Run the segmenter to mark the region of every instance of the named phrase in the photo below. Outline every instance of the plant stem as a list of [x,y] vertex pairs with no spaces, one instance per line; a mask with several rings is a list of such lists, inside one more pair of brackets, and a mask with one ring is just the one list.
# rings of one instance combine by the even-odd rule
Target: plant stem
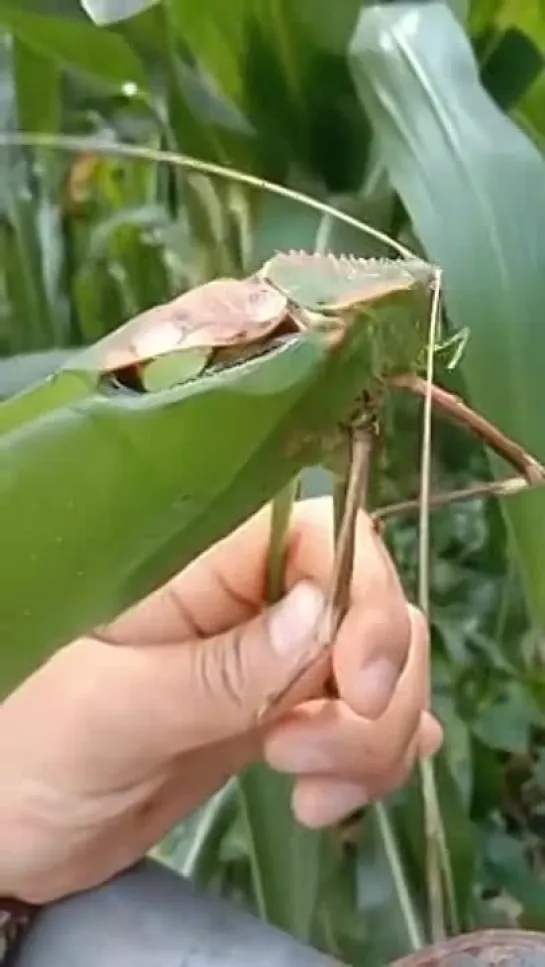
[[326,608],[318,634],[318,641],[324,646],[331,644],[337,633],[339,625],[348,607],[354,560],[355,535],[357,516],[368,488],[369,469],[373,440],[373,431],[368,420],[364,418],[361,422],[350,427],[350,465],[345,488],[345,496],[342,516],[338,513],[335,560],[332,578]]
[[[482,482],[462,488],[438,493],[430,494],[428,502],[428,509],[438,509],[458,502],[481,498],[494,497],[506,497],[515,495],[527,490],[537,489],[545,484],[543,480],[531,485],[525,477],[515,476],[500,481]],[[420,498],[414,498],[393,503],[377,509],[371,513],[371,518],[379,523],[394,517],[419,511],[420,507]]]
[[277,494],[272,503],[272,510],[270,536],[267,572],[267,602],[273,603],[279,600],[284,592],[284,574],[287,538],[293,505],[298,496],[300,479],[297,475]]
[[[430,392],[433,404],[457,422],[466,426],[486,444],[508,462],[533,485],[545,480],[545,467],[521,446],[509,438],[495,426],[468,406],[461,398],[432,383]],[[421,397],[426,398],[426,380],[416,374],[406,374],[394,377],[391,381],[392,386],[405,389]]]
[[[345,504],[335,549],[335,557],[332,577],[324,611],[315,636],[315,646],[312,652],[287,686],[270,697],[260,714],[260,720],[278,712],[291,692],[321,658],[326,658],[335,637],[349,598],[353,567],[355,532],[358,511],[362,502],[362,496],[366,491],[373,432],[366,418],[350,428],[351,451]],[[324,681],[328,680],[326,671]]]
[[424,948],[425,941],[420,929],[417,912],[412,900],[409,886],[404,872],[401,858],[395,836],[387,810],[383,803],[377,802],[373,807],[382,839],[386,856],[390,869],[399,901],[404,917],[410,944],[414,951]]

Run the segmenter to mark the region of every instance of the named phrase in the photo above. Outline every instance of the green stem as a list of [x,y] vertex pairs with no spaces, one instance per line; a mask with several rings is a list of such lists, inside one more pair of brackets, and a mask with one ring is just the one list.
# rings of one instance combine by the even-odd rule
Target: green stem
[[373,806],[384,847],[385,854],[389,865],[398,899],[403,915],[410,943],[413,950],[419,950],[424,947],[425,941],[421,932],[417,913],[411,898],[411,892],[405,874],[397,842],[386,807],[380,802]]
[[267,574],[267,602],[273,603],[281,598],[284,593],[284,579],[285,561],[290,520],[293,506],[298,497],[300,482],[300,478],[296,475],[277,495],[272,502],[272,511]]

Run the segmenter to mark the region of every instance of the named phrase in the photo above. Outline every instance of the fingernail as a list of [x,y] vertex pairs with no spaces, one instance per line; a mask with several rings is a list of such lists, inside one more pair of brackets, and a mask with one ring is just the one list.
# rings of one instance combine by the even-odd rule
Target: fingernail
[[387,657],[382,656],[375,659],[363,668],[358,685],[358,695],[362,714],[370,718],[376,718],[385,710],[392,696],[401,670]]
[[309,650],[325,605],[324,594],[312,581],[302,580],[295,585],[284,599],[270,609],[268,617],[270,641],[275,652],[282,657],[292,654],[298,657],[307,650]]
[[304,792],[311,792],[310,788],[304,791],[302,787],[294,791],[293,806],[296,816],[307,826],[318,828],[331,825],[343,819],[364,806],[369,802],[369,798],[364,787],[358,783],[343,780],[339,780],[319,795],[306,796]]

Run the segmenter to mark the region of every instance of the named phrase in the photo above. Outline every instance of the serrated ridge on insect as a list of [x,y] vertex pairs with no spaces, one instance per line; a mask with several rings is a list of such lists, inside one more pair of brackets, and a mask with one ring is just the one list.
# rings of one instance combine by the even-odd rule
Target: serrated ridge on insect
[[276,288],[293,303],[307,310],[321,312],[341,311],[370,305],[396,293],[424,287],[429,289],[437,273],[434,267],[419,259],[410,260],[358,256],[314,253],[293,249],[288,252],[278,252],[267,261],[259,272],[258,277]]

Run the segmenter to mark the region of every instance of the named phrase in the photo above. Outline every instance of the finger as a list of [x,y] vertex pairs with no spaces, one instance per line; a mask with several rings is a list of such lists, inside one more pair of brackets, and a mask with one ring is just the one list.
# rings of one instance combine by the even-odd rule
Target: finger
[[277,769],[294,773],[315,772],[335,774],[360,781],[363,775],[375,776],[387,773],[396,768],[418,727],[427,701],[428,657],[428,643],[427,626],[417,609],[411,609],[411,626],[413,631],[408,659],[388,708],[377,720],[365,719],[343,701],[314,700],[301,705],[268,730],[265,740],[265,754],[270,764]]
[[[274,728],[264,737],[264,755],[269,765],[277,771],[298,776],[319,774],[376,786],[384,772],[376,773],[376,754],[366,755],[363,745],[347,753],[347,735],[339,734],[336,749],[332,750],[331,725],[335,714],[327,714],[325,706],[333,703],[324,703],[323,715],[320,727],[327,722],[329,729],[329,741],[316,743],[314,733],[309,739],[307,735],[298,733],[297,718],[310,712],[312,706],[316,706],[316,718],[320,718],[319,701],[293,712],[292,719],[296,727],[285,731],[283,725]],[[402,758],[405,758],[414,745],[415,754],[421,759],[434,755],[443,743],[443,732],[439,723],[429,712],[424,711],[421,716],[418,729],[408,742]],[[362,735],[357,723],[349,723],[353,728],[353,738],[361,742]],[[333,725],[341,734],[344,723],[337,721]]]
[[329,779],[324,777],[313,777],[309,776],[297,781],[292,794],[292,810],[296,818],[301,824],[310,828],[320,828],[335,824],[366,805],[371,801],[367,787],[354,781]]
[[359,603],[350,609],[340,627],[333,651],[333,667],[339,695],[354,711],[367,718],[376,719],[383,713],[391,698],[407,659],[411,638],[411,619],[406,601],[397,582],[386,580],[382,595],[369,604],[365,602]]
[[393,766],[400,758],[406,745],[406,737],[416,731],[423,711],[427,708],[429,701],[429,648],[430,642],[428,624],[422,612],[414,607],[408,606],[411,629],[411,642],[407,661],[391,700],[385,711],[375,722],[377,735],[381,735],[384,742],[382,760],[386,767],[389,761]]
[[[382,764],[376,747],[377,739],[373,724],[356,716],[347,706],[340,702],[324,700],[316,700],[299,707],[284,721],[267,733],[264,740],[264,755],[269,765],[278,771],[294,775],[309,775],[317,773],[355,781],[359,783],[370,781],[376,783],[380,777],[398,766],[388,758]],[[420,732],[426,728],[422,718],[417,730],[406,737],[406,743],[400,754],[401,759],[413,741],[420,741]],[[431,741],[426,733],[426,749],[435,739],[435,734]]]
[[[268,552],[270,535],[270,509],[268,506],[202,555],[166,586],[111,625],[104,633],[115,643],[167,643],[195,637],[207,637],[246,621],[262,607],[265,596]],[[290,588],[303,579],[311,579],[324,591],[331,581],[334,553],[333,529],[330,499],[326,497],[298,502],[293,511],[288,538],[286,573],[286,589]],[[354,575],[352,595],[355,601],[368,602],[389,601],[392,590],[400,594],[399,583],[394,568],[367,515],[361,512],[357,522]]]
[[319,828],[337,823],[365,805],[382,799],[401,787],[407,782],[414,767],[415,753],[418,743],[418,737],[414,736],[401,761],[391,772],[378,778],[370,778],[365,782],[320,775],[312,775],[300,777],[295,784],[292,796],[292,808],[296,817],[302,824],[312,828]]

